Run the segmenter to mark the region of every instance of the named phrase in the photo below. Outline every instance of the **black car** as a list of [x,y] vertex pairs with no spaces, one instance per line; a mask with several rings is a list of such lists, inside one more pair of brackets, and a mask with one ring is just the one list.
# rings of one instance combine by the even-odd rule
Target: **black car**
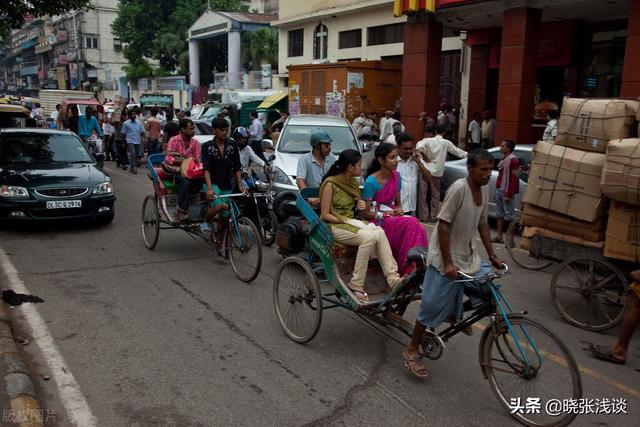
[[72,132],[46,129],[26,128],[0,129],[0,222],[6,222],[10,220],[33,221],[65,219],[88,219],[108,223],[113,220],[115,196],[111,179],[106,173],[96,167],[96,161],[87,150],[81,140]]

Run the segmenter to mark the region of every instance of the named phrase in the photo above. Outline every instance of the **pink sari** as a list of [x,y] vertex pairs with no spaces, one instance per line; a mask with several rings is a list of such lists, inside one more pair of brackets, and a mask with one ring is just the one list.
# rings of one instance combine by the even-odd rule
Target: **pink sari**
[[[384,230],[395,258],[398,265],[399,272],[402,276],[413,270],[413,265],[407,263],[407,257],[408,251],[414,247],[428,245],[428,239],[425,229],[415,217],[407,216],[389,216],[384,218],[381,225]],[[395,209],[395,201],[398,193],[399,181],[400,177],[397,171],[393,171],[392,175],[383,188],[376,192],[373,200],[379,204],[383,204]]]

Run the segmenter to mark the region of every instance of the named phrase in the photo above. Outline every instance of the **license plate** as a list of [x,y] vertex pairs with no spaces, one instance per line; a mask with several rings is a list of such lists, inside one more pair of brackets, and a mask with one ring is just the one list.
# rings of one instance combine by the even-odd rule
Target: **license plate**
[[79,208],[83,205],[81,200],[72,200],[70,201],[47,201],[46,204],[47,209],[56,209],[75,208]]

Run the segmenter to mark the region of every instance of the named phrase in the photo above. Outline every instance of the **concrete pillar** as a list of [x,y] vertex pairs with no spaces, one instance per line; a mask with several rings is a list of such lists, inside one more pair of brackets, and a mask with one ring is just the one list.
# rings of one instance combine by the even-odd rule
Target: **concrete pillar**
[[541,9],[521,8],[514,8],[504,12],[500,63],[496,134],[496,146],[502,139],[512,139],[521,144],[534,144],[536,138],[531,123],[533,111],[537,69],[537,61],[542,13]]
[[198,40],[190,39],[188,43],[189,63],[190,80],[190,84],[196,86],[200,86],[200,72],[199,49],[199,44]]
[[404,44],[402,78],[402,115],[401,120],[405,126],[408,133],[418,140],[422,139],[424,131],[422,124],[419,120],[420,113],[425,111],[435,118],[439,104],[440,65],[443,27],[441,23],[432,22],[427,14],[409,16],[404,28]]
[[636,97],[640,96],[640,0],[631,0],[628,22],[628,29],[623,68],[621,90],[620,95],[623,97]]
[[228,34],[228,64],[229,82],[231,88],[240,88],[241,72],[241,32],[232,30]]

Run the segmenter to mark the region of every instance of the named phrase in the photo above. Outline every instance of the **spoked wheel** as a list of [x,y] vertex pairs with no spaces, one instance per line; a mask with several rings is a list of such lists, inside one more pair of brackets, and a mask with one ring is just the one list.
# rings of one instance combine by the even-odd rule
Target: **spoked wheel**
[[[571,353],[561,340],[543,326],[532,320],[521,317],[510,317],[511,331],[503,320],[489,326],[480,343],[480,362],[494,393],[504,408],[517,420],[527,426],[566,426],[575,418],[576,414],[562,412],[562,402],[568,399],[580,399],[582,395],[582,385],[578,367]],[[558,401],[561,407],[554,406]]]
[[535,271],[544,269],[553,264],[553,262],[535,255],[530,254],[527,245],[528,240],[523,237],[524,226],[521,222],[520,218],[512,221],[506,231],[505,242],[505,246],[509,255],[514,262],[520,266],[526,269]]
[[277,226],[278,222],[277,217],[273,211],[269,210],[267,216],[262,218],[262,223],[260,229],[261,234],[262,244],[266,246],[271,246],[275,242]]
[[255,279],[260,272],[262,259],[262,248],[260,235],[256,227],[252,221],[244,216],[237,219],[237,228],[231,226],[227,234],[226,241],[228,254],[234,272],[239,279],[245,282],[249,282]]
[[155,197],[151,195],[147,195],[144,200],[141,217],[142,233],[145,245],[149,250],[153,250],[157,243],[159,236],[159,230],[160,218]]
[[292,340],[302,344],[307,342],[314,338],[319,329],[322,317],[322,294],[314,273],[308,263],[300,257],[293,256],[287,258],[281,262],[275,274],[273,292],[274,305],[278,319],[286,335]]
[[551,286],[551,294],[554,305],[562,317],[570,323],[581,328],[594,331],[600,331],[608,329],[621,322],[624,312],[626,282],[623,274],[615,266],[604,260],[595,258],[574,258],[564,262],[552,277]]

